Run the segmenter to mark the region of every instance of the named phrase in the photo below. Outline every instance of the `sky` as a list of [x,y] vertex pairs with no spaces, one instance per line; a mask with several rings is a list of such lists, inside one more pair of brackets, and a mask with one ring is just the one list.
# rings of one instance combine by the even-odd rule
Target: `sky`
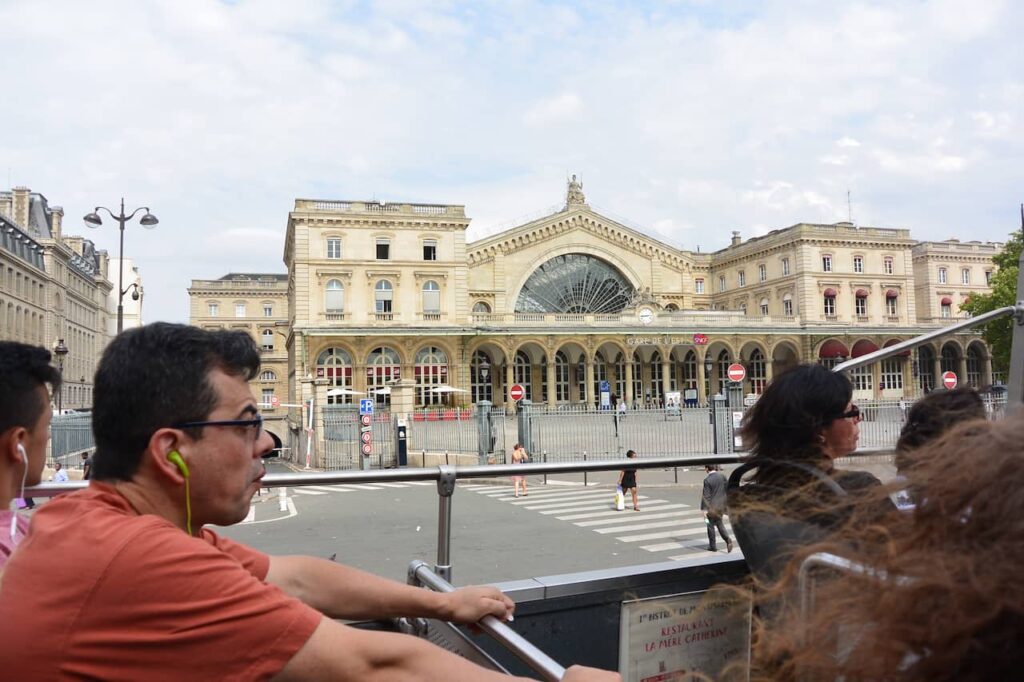
[[472,221],[466,239],[476,240],[552,211],[565,201],[566,179],[576,173],[594,210],[684,249],[710,251],[725,247],[734,229],[746,238],[803,221],[909,228],[914,239],[1002,240],[1019,225],[1024,194],[1024,51],[1014,47],[1024,29],[1024,3],[1007,0],[873,2],[682,0],[661,2],[353,0],[0,0],[0,59],[4,96],[0,111],[0,187],[27,186],[65,209],[65,234],[81,234],[116,256],[118,233],[112,219],[93,231],[79,220],[96,206],[148,206],[161,222],[154,230],[128,224],[124,253],[138,264],[145,287],[144,321],[187,321],[189,281],[238,272],[284,272],[283,243],[288,214],[297,198],[464,204]]

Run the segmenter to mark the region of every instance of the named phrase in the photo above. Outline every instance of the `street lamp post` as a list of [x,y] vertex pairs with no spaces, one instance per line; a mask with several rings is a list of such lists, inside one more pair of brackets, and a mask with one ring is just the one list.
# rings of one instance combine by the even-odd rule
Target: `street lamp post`
[[[58,364],[58,368],[63,376],[63,371],[64,357],[69,353],[69,349],[65,344],[63,339],[59,339],[52,352],[57,356]],[[62,414],[62,398],[64,390],[64,384],[62,380],[60,389],[58,390],[57,399],[58,414]]]
[[89,228],[98,228],[102,223],[98,211],[103,210],[119,223],[120,238],[119,249],[118,305],[117,312],[117,332],[120,333],[123,329],[123,297],[128,290],[134,287],[133,300],[138,300],[140,295],[137,283],[132,283],[126,289],[123,284],[123,274],[124,232],[126,223],[132,219],[140,211],[145,210],[145,215],[140,219],[140,223],[143,227],[150,228],[154,227],[159,221],[150,211],[149,207],[141,207],[126,216],[124,206],[124,198],[121,199],[120,213],[115,215],[111,210],[105,207],[97,206],[92,213],[86,215],[83,219]]

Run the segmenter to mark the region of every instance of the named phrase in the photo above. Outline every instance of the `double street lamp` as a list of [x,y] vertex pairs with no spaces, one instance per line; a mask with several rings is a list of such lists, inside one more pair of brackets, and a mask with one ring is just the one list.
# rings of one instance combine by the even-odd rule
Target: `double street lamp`
[[94,211],[83,218],[87,226],[91,228],[98,228],[102,223],[98,211],[103,210],[119,223],[120,236],[117,323],[117,332],[120,333],[123,329],[123,296],[134,287],[132,295],[133,300],[138,300],[140,296],[139,288],[137,283],[132,283],[127,287],[123,286],[124,248],[124,232],[126,223],[142,210],[146,211],[140,220],[142,227],[153,228],[159,221],[150,211],[149,207],[141,207],[129,214],[125,215],[124,202],[122,197],[119,214],[114,214],[109,208],[97,206]]

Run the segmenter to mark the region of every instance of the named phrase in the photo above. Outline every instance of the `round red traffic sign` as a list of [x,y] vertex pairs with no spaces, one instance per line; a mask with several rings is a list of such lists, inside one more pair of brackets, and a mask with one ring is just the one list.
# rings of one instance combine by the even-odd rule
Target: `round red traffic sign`
[[951,371],[947,371],[942,374],[942,379],[943,385],[946,389],[951,390],[957,386],[958,380],[957,375]]
[[522,385],[518,384],[513,384],[509,389],[509,396],[510,400],[517,402],[521,400],[525,397],[525,389]]
[[746,371],[742,364],[734,363],[729,365],[727,372],[727,376],[730,381],[736,382],[740,382],[744,380],[746,376]]
[[367,444],[372,442],[372,433],[370,432],[366,432],[361,434],[361,439],[363,443],[367,443]]
[[372,451],[372,446],[369,444],[364,444],[361,449],[363,455],[367,456],[371,455]]
[[271,405],[275,408],[280,406],[280,400],[279,396],[275,395],[272,395],[271,400]]
[[699,333],[695,333],[692,338],[695,345],[706,345],[708,342],[708,338],[706,335]]
[[361,423],[361,425],[366,426],[370,426],[371,424],[371,419],[372,419],[371,415],[361,415],[360,419]]

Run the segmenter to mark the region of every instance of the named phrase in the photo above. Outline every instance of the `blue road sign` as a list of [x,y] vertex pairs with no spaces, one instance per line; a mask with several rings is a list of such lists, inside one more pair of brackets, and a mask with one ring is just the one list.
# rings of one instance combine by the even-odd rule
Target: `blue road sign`
[[374,409],[374,399],[360,399],[360,407],[359,411],[360,415],[373,415]]
[[610,385],[608,381],[601,381],[599,385],[599,391],[602,392],[610,392]]

